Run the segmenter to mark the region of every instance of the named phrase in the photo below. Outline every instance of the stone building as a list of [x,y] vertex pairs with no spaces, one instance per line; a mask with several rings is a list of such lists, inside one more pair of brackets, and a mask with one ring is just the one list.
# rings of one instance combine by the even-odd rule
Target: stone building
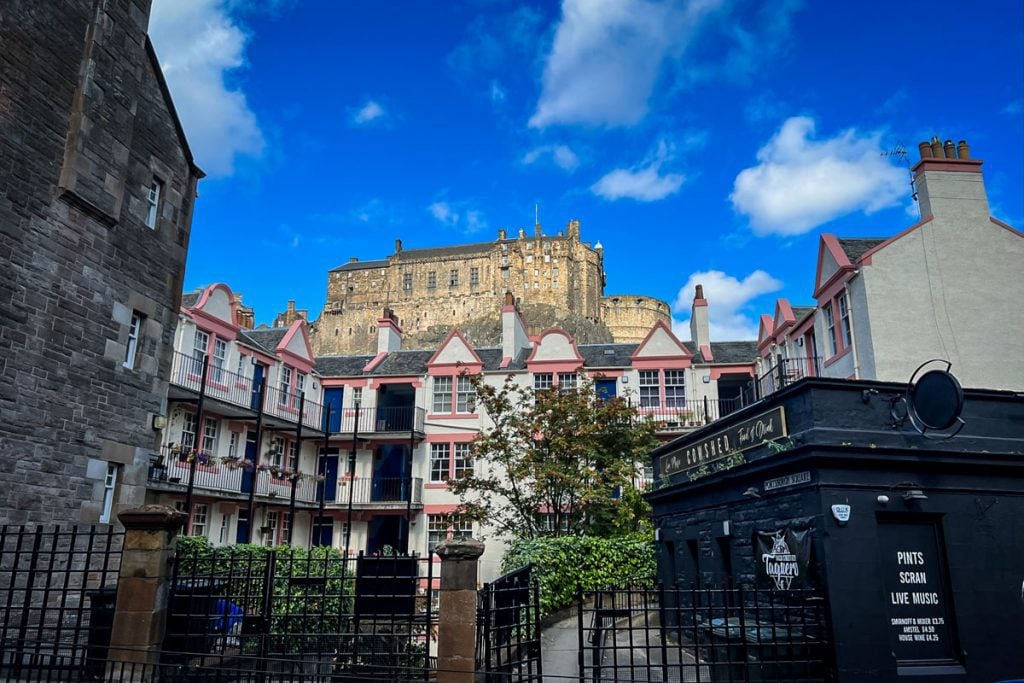
[[203,174],[194,162],[147,34],[149,2],[144,0],[98,3],[88,0],[5,3],[0,16],[0,346],[0,467],[4,483],[0,496],[0,522],[111,522],[120,507],[143,502],[148,466],[164,417],[170,359],[197,183]]
[[[579,220],[571,220],[564,231],[554,236],[544,235],[539,224],[531,236],[522,229],[511,239],[505,230],[499,230],[497,241],[436,248],[405,250],[397,239],[394,253],[383,260],[361,261],[355,258],[329,272],[326,305],[313,330],[313,345],[318,354],[370,353],[375,348],[377,319],[384,308],[392,309],[405,332],[407,345],[426,349],[442,341],[452,326],[457,326],[473,343],[494,344],[500,336],[501,324],[497,314],[506,291],[512,292],[525,318],[531,321],[531,335],[556,325],[568,331],[582,343],[640,341],[656,320],[671,321],[667,303],[645,297],[604,297],[603,246],[581,242]],[[284,322],[297,313],[293,307],[278,317]]]

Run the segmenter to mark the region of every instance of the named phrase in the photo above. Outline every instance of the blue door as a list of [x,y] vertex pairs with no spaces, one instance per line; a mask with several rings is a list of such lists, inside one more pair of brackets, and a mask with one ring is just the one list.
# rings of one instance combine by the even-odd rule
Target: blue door
[[323,492],[325,502],[332,502],[336,500],[339,459],[337,455],[328,455],[324,461],[324,476],[325,476]]
[[330,421],[326,428],[332,433],[338,433],[341,429],[341,425],[343,394],[343,388],[329,388],[324,390],[323,394],[324,410],[324,423],[327,423],[327,408],[330,407]]
[[260,387],[264,379],[266,371],[266,366],[258,363],[254,367],[253,381],[252,386],[251,409],[258,411],[260,408],[259,402],[260,392]]
[[599,379],[594,382],[596,396],[601,400],[607,400],[616,396],[616,379]]
[[371,501],[404,501],[406,482],[404,481],[406,460],[406,447],[402,445],[386,445],[381,447],[374,453],[373,462],[372,489]]

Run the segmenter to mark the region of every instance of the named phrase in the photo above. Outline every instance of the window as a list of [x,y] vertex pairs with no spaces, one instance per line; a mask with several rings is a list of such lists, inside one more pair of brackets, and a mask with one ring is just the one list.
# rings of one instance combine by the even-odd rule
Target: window
[[278,402],[282,405],[287,405],[289,402],[289,394],[291,385],[292,369],[286,366],[281,366],[279,377],[279,393]]
[[558,373],[558,382],[560,391],[567,392],[576,389],[577,385],[577,373]]
[[353,387],[352,390],[352,395],[353,405],[361,404],[362,400],[362,387]]
[[427,288],[432,290],[436,288],[436,271],[429,271],[427,277]]
[[273,437],[271,441],[268,454],[269,456],[270,464],[275,467],[280,468],[284,466],[284,441],[279,437]]
[[459,270],[455,269],[450,270],[449,285],[451,287],[457,287],[459,284]]
[[264,544],[267,546],[275,546],[278,523],[278,511],[266,511],[265,524],[262,530],[264,533]]
[[186,453],[194,447],[197,428],[196,417],[195,413],[185,412],[183,416],[182,430],[181,434],[182,458],[188,455]]
[[113,503],[114,501],[117,478],[118,465],[114,463],[108,463],[104,481],[103,500],[102,511],[98,522],[106,524],[110,523]]
[[439,482],[448,481],[450,477],[450,445],[446,443],[431,443],[430,482]]
[[221,525],[219,535],[219,544],[228,544],[230,541],[230,527],[232,514],[224,514],[221,519]]
[[457,404],[457,412],[465,414],[472,413],[475,409],[475,393],[470,378],[466,376],[459,376],[457,379],[457,390],[456,394]]
[[411,292],[413,288],[413,274],[408,272],[403,274],[403,290],[407,292]]
[[839,295],[838,299],[843,341],[845,347],[850,347],[852,343],[850,316],[847,292],[845,290]]
[[428,553],[433,554],[437,545],[441,542],[446,539],[448,526],[442,515],[428,515]]
[[230,435],[228,451],[228,457],[234,459],[238,458],[238,447],[240,439],[240,432],[231,432]]
[[533,255],[527,255],[526,258],[526,263],[532,263],[533,261]]
[[285,512],[282,514],[281,537],[283,543],[288,542],[290,528],[291,526],[291,516],[289,512]]
[[659,390],[659,371],[655,370],[641,370],[639,373],[639,393],[640,407],[645,408],[659,407],[660,403]]
[[236,382],[242,382],[245,378],[245,367],[250,356],[247,356],[240,354],[238,360],[236,371]]
[[295,392],[297,401],[299,396],[303,395],[305,390],[306,374],[296,372],[296,390]]
[[829,341],[828,355],[831,356],[836,354],[838,350],[837,345],[837,340],[834,314],[831,301],[827,301],[823,308],[824,317]]
[[217,383],[223,384],[224,380],[224,372],[226,363],[227,345],[227,341],[214,337],[214,347],[212,364],[211,368],[212,372],[212,380]]
[[294,473],[298,471],[298,445],[297,441],[293,440],[289,442],[287,469]]
[[147,212],[145,222],[146,226],[155,230],[157,222],[159,206],[162,193],[163,184],[155,177],[152,181],[147,194]]
[[537,373],[534,377],[534,391],[541,391],[551,389],[553,384],[553,375],[550,373]]
[[208,418],[204,420],[203,435],[203,452],[212,457],[216,454],[218,437],[219,423],[218,419]]
[[208,524],[208,505],[204,503],[194,503],[193,508],[190,536],[206,536]]
[[435,377],[433,380],[433,398],[432,409],[434,413],[452,413],[452,377]]
[[684,371],[680,370],[665,370],[665,399],[666,407],[673,408],[683,408],[686,406],[684,384]]
[[470,443],[456,443],[454,446],[454,457],[452,467],[452,477],[456,479],[473,474],[473,464],[470,455]]
[[130,323],[125,355],[123,366],[130,369],[134,369],[142,322],[142,317],[138,312],[133,312]]
[[209,341],[209,335],[198,328],[195,332],[193,350],[193,354],[192,373],[196,375],[201,375],[203,364],[206,357]]
[[470,285],[475,286],[479,285],[479,267],[471,267],[470,272]]
[[456,516],[453,520],[452,529],[452,537],[458,539],[473,539],[473,525],[471,519],[466,519],[460,516]]

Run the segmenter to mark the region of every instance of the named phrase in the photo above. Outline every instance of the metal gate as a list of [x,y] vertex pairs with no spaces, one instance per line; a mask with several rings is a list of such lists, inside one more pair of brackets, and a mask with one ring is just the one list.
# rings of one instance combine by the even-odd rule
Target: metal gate
[[528,565],[484,585],[478,594],[478,622],[476,655],[478,672],[483,674],[487,683],[515,683],[542,680],[539,587],[531,577],[532,565]]
[[112,626],[123,535],[109,527],[29,527],[6,525],[0,528],[0,679],[28,681],[43,680],[103,680]]
[[818,591],[803,589],[780,591],[738,587],[677,589],[653,588],[626,588],[578,593],[579,681],[670,681],[730,683],[768,682],[789,683],[825,683],[834,679],[827,637],[825,601]]
[[436,617],[430,598],[435,581],[433,562],[416,556],[345,556],[327,547],[312,550],[230,547],[179,551],[169,605],[168,625],[160,664],[166,680],[212,680],[251,681],[426,681],[430,673]]

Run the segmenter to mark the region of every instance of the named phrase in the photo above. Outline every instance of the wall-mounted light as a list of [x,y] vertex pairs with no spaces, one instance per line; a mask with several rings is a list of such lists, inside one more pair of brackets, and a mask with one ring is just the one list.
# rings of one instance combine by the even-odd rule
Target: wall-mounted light
[[154,415],[152,418],[152,428],[155,430],[161,430],[167,427],[168,420],[166,416],[162,415]]
[[920,489],[907,489],[902,495],[903,500],[906,502],[927,500],[928,496]]
[[744,491],[742,495],[746,497],[753,498],[761,498],[762,496],[758,489],[755,487],[751,486]]
[[702,378],[703,383],[708,384],[711,382],[711,376],[709,375],[704,375]]

